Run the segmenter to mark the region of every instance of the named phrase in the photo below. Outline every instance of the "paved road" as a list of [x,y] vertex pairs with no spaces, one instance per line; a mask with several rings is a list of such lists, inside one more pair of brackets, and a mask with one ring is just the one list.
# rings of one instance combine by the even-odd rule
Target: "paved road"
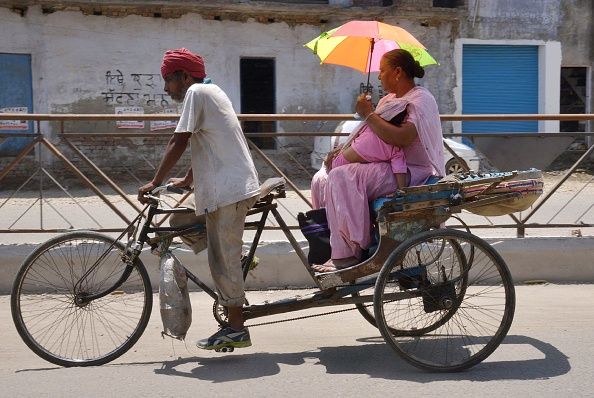
[[[253,347],[239,350],[232,354],[218,354],[196,350],[192,342],[211,332],[215,325],[210,315],[211,301],[204,293],[193,293],[194,322],[189,332],[187,344],[160,338],[161,323],[158,312],[154,312],[145,334],[131,351],[113,363],[95,368],[59,368],[38,358],[22,343],[13,326],[9,309],[9,296],[0,296],[0,335],[4,337],[0,353],[0,397],[192,397],[206,396],[275,397],[366,397],[424,396],[489,397],[591,397],[594,393],[594,382],[591,376],[594,372],[594,285],[538,285],[534,286],[517,286],[517,308],[514,322],[506,340],[490,358],[468,371],[456,374],[432,374],[415,369],[396,356],[380,337],[378,331],[365,322],[356,311],[299,321],[252,328]],[[255,302],[304,293],[300,291],[277,291],[273,292],[250,292],[248,297]]]

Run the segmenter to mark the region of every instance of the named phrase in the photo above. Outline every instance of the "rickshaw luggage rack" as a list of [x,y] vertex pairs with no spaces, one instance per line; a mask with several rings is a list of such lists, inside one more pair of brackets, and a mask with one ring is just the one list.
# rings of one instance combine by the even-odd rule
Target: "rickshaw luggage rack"
[[[465,204],[460,194],[461,184],[457,181],[405,189],[385,201],[379,209],[377,219],[380,241],[378,249],[370,259],[357,266],[331,273],[316,274],[310,268],[305,255],[277,210],[275,199],[285,197],[284,179],[272,179],[263,184],[261,197],[248,214],[261,217],[259,221],[246,223],[246,229],[257,229],[250,250],[242,259],[243,273],[246,278],[268,215],[273,215],[320,290],[307,297],[288,298],[270,303],[244,305],[245,320],[311,308],[338,305],[354,305],[368,322],[377,327],[388,344],[406,361],[420,368],[433,371],[459,371],[473,366],[485,359],[499,346],[512,323],[515,305],[515,294],[511,276],[504,261],[489,244],[468,232],[436,228],[454,212],[461,210]],[[172,237],[205,229],[200,225],[169,227],[152,226],[154,215],[194,211],[185,208],[162,209],[155,194],[165,190],[181,193],[174,187],[159,187],[146,197],[152,200],[116,239],[94,232],[70,232],[51,239],[40,246],[26,258],[13,285],[11,304],[13,320],[22,339],[39,356],[60,366],[86,366],[103,364],[118,358],[134,345],[146,328],[152,308],[152,286],[139,255],[145,243],[162,252],[167,249]],[[186,268],[186,275],[214,299],[213,316],[222,325],[226,325],[226,311],[216,300],[217,294]],[[499,182],[515,176],[508,174],[493,177],[483,195],[483,203],[511,198],[507,194],[489,198],[488,192]],[[126,245],[120,241],[127,233],[131,237]],[[415,201],[408,198],[424,198],[429,195],[430,201]]]

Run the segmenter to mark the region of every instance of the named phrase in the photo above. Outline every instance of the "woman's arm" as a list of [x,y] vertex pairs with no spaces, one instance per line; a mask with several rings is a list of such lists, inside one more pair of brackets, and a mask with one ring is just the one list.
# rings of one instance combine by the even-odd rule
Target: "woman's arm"
[[365,95],[359,95],[356,106],[356,112],[363,117],[374,133],[385,142],[389,144],[401,147],[405,147],[414,141],[418,134],[415,125],[409,122],[402,123],[399,127],[383,119],[377,114],[373,112],[371,101],[366,99]]
[[418,135],[416,127],[413,123],[406,122],[399,126],[396,126],[383,119],[377,113],[372,113],[366,116],[368,124],[376,135],[385,142],[389,144],[401,147],[405,147],[411,144],[415,140]]

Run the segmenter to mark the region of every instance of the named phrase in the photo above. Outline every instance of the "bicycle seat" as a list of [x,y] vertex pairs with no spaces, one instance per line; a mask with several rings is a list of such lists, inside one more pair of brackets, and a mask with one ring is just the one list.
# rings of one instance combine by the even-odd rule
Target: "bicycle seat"
[[285,179],[281,177],[275,177],[273,178],[269,178],[266,180],[264,182],[260,187],[260,198],[262,198],[266,196],[272,192],[274,190],[285,185]]

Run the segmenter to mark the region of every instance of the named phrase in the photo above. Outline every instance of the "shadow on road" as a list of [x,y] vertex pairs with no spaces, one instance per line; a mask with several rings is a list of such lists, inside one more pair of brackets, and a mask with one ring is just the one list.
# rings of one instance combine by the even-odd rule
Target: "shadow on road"
[[[359,339],[358,341],[369,344],[353,346],[319,347],[318,350],[298,353],[273,353],[223,354],[219,357],[211,358],[196,357],[163,362],[161,368],[155,370],[156,374],[194,378],[211,381],[215,383],[230,381],[251,379],[274,375],[280,372],[280,364],[299,365],[306,363],[314,363],[325,367],[328,374],[366,374],[373,378],[404,380],[422,383],[444,380],[461,380],[480,381],[503,380],[528,380],[547,379],[568,373],[571,367],[567,357],[552,345],[529,337],[521,336],[507,336],[499,349],[504,348],[506,344],[519,345],[528,345],[542,353],[545,358],[521,360],[505,361],[488,360],[462,373],[431,373],[418,370],[398,357],[396,353],[378,337]],[[198,365],[190,370],[186,370],[189,363]]]

